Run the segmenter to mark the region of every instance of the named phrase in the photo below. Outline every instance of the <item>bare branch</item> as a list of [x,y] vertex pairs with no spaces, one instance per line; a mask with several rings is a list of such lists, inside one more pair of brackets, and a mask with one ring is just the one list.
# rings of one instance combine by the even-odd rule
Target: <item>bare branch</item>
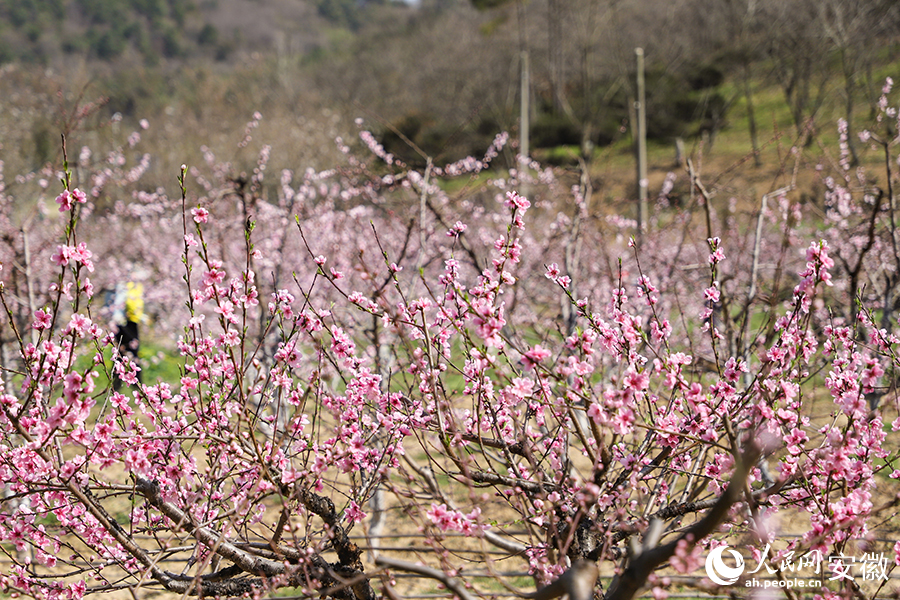
[[[761,452],[757,446],[751,445],[736,462],[736,467],[729,485],[707,514],[681,534],[678,538],[664,545],[641,549],[639,554],[630,556],[629,564],[623,573],[614,579],[604,600],[631,600],[640,590],[653,570],[674,555],[679,542],[685,540],[692,546],[713,532],[726,516],[731,507],[740,497],[750,470],[756,463]],[[649,534],[646,539],[648,547],[651,541]]]
[[523,595],[523,597],[532,600],[549,600],[567,595],[570,600],[592,600],[594,588],[599,574],[599,569],[595,562],[585,560],[576,560],[571,567],[558,578],[551,583],[530,594]]
[[438,581],[455,594],[462,600],[477,600],[466,588],[464,583],[457,578],[451,577],[442,571],[422,565],[380,555],[375,558],[375,564],[381,567],[385,567],[417,574]]

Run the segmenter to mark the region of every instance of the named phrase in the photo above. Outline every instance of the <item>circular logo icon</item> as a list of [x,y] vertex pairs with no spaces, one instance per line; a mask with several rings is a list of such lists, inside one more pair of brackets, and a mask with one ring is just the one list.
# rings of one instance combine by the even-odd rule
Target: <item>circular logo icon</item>
[[[706,560],[706,570],[709,578],[715,583],[722,586],[734,584],[743,572],[744,568],[744,559],[736,550],[728,549],[727,544],[716,548],[711,551]],[[725,564],[722,555],[726,548],[735,561],[736,567],[732,568]]]

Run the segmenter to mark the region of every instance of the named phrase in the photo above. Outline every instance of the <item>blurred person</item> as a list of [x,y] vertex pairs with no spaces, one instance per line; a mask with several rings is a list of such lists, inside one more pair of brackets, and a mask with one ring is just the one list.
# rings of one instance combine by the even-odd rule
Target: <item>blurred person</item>
[[[134,363],[139,364],[139,349],[140,345],[139,330],[139,323],[144,319],[143,284],[133,280],[117,283],[111,304],[112,312],[112,320],[116,328],[115,337],[116,347],[120,355],[131,354]],[[114,389],[118,391],[122,382],[114,370]],[[138,381],[142,383],[141,372],[137,372]]]

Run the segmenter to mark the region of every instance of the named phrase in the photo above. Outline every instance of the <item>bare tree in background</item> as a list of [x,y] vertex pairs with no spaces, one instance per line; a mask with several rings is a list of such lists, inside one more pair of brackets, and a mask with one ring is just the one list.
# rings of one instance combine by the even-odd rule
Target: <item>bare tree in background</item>
[[828,85],[833,75],[833,70],[829,64],[829,40],[819,24],[819,3],[813,0],[800,0],[790,3],[768,0],[760,3],[761,20],[768,25],[769,33],[765,50],[772,62],[772,76],[782,90],[790,110],[798,136],[806,132],[809,119],[814,118],[825,99]]
[[823,0],[818,5],[818,16],[821,26],[839,59],[843,80],[844,118],[847,123],[848,132],[847,141],[852,158],[851,164],[856,167],[859,163],[853,124],[857,98],[863,87],[872,88],[871,84],[865,86],[865,78],[871,79],[873,62],[886,34],[895,26],[897,16],[897,5],[893,2],[882,0],[866,2],[851,2],[844,0]]

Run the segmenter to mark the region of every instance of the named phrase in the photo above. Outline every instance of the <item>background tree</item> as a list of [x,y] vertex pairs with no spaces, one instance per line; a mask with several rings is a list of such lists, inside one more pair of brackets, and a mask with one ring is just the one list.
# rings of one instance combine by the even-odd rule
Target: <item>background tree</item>
[[[499,135],[484,155],[423,171],[399,161],[362,128],[358,141],[340,140],[340,168],[281,173],[278,196],[262,196],[270,148],[259,145],[256,166],[242,182],[210,153],[202,167],[181,170],[177,194],[141,194],[118,214],[94,212],[93,196],[73,186],[73,164],[63,164],[53,232],[59,236],[36,261],[48,270],[33,282],[43,298],[23,326],[12,308],[21,301],[5,283],[0,292],[12,338],[0,410],[0,479],[8,491],[0,516],[1,549],[11,566],[0,582],[9,591],[40,598],[145,588],[204,595],[266,594],[283,587],[346,600],[408,594],[380,567],[433,579],[463,599],[493,595],[463,568],[478,560],[498,582],[497,560],[528,570],[542,596],[599,571],[603,587],[585,586],[609,600],[630,598],[649,585],[658,596],[677,587],[666,575],[676,571],[703,588],[701,557],[715,545],[778,546],[780,555],[872,553],[871,533],[896,515],[897,405],[867,398],[893,398],[897,338],[874,325],[874,307],[881,307],[880,271],[855,268],[853,237],[835,247],[820,239],[802,204],[783,195],[754,231],[737,213],[715,203],[699,178],[691,183],[706,200],[652,224],[638,253],[621,217],[586,227],[579,273],[559,267],[574,234],[564,207],[572,190],[547,170],[471,182],[498,157],[507,138]],[[184,366],[176,381],[137,382],[137,364],[115,360],[91,282],[117,257],[117,230],[153,264],[181,246],[181,273],[160,269],[159,286],[175,296],[166,304]],[[862,232],[878,255],[897,262],[894,223],[875,201],[834,187],[836,224]],[[415,553],[383,547],[369,564],[353,534],[371,523],[369,501],[380,488],[388,496],[380,509],[394,530],[420,532],[427,546]],[[129,185],[130,168],[109,176],[106,163],[83,166],[111,185]],[[823,582],[815,593],[852,593],[856,582]],[[574,326],[560,330],[559,296],[572,305]],[[436,177],[470,181],[456,193],[434,184]],[[119,394],[108,385],[114,371],[133,388]],[[255,117],[239,144],[246,149],[260,124]],[[785,542],[777,523],[790,523],[796,536]],[[531,200],[513,191],[525,182],[535,191]],[[110,227],[114,216],[140,228]],[[900,547],[876,548],[893,561]]]
[[[875,84],[872,80],[873,62],[881,45],[878,41],[893,31],[898,15],[896,2],[878,2],[855,4],[833,0],[819,4],[819,16],[821,25],[832,44],[840,62],[840,69],[843,79],[843,91],[845,112],[844,119],[848,127],[847,142],[852,158],[851,165],[859,165],[859,159],[854,125],[855,107],[860,90],[871,90]],[[870,109],[874,107],[874,97],[870,97]]]
[[782,90],[792,115],[798,137],[816,133],[809,129],[809,120],[814,117],[826,98],[827,87],[833,76],[830,66],[831,48],[827,35],[821,25],[818,3],[801,1],[790,5],[775,2],[761,5],[763,22],[770,24],[770,32],[766,51],[772,62],[772,75]]

